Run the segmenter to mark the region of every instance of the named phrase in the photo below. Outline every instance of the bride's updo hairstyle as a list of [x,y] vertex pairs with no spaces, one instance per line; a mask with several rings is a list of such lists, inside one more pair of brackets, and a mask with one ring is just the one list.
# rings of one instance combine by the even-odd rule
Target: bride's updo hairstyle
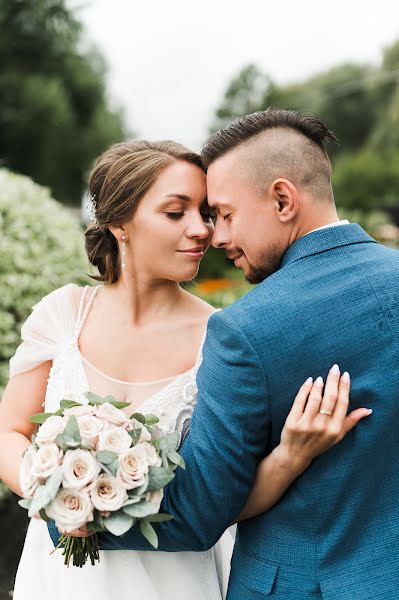
[[89,190],[93,211],[94,222],[90,224],[85,233],[85,246],[89,261],[98,269],[99,274],[91,278],[110,284],[116,282],[121,275],[121,264],[119,248],[116,239],[109,229],[110,225],[119,226],[127,222],[132,218],[141,199],[146,194],[162,172],[175,161],[185,161],[203,169],[200,156],[178,143],[171,141],[150,142],[146,141],[134,141],[114,144],[97,159],[89,179]]

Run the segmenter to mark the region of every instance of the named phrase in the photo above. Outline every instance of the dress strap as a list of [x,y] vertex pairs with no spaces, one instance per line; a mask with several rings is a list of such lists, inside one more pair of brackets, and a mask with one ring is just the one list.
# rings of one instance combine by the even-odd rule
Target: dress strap
[[99,288],[99,286],[93,288],[93,290],[85,307],[86,299],[90,289],[90,286],[85,286],[81,297],[77,320],[75,332],[75,340],[77,341],[79,338],[86,320],[91,307]]

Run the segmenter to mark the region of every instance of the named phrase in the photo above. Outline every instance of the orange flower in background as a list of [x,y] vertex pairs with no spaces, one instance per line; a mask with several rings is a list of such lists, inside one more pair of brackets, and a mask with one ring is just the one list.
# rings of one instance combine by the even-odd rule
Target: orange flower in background
[[225,278],[218,279],[209,279],[205,280],[198,284],[198,288],[202,294],[208,294],[213,293],[218,291],[230,289],[232,286],[232,280]]

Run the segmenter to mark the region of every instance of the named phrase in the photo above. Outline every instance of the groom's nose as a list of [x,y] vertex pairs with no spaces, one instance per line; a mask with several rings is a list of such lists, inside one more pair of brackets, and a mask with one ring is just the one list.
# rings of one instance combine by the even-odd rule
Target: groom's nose
[[216,248],[221,248],[231,243],[231,238],[230,234],[229,229],[223,220],[218,216],[215,226],[215,228],[212,240],[212,246]]

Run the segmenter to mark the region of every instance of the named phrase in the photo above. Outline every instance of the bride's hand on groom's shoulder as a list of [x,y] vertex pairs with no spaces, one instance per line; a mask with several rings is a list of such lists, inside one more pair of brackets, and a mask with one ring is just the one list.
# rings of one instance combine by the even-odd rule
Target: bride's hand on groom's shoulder
[[334,365],[329,372],[326,382],[320,377],[314,381],[310,378],[302,385],[295,399],[291,410],[287,418],[282,432],[279,452],[286,453],[286,457],[291,461],[297,462],[299,471],[305,470],[312,460],[342,440],[350,430],[358,424],[360,420],[370,415],[372,411],[366,408],[359,408],[347,414],[349,404],[350,382],[350,376],[346,371],[342,376],[338,366]]

